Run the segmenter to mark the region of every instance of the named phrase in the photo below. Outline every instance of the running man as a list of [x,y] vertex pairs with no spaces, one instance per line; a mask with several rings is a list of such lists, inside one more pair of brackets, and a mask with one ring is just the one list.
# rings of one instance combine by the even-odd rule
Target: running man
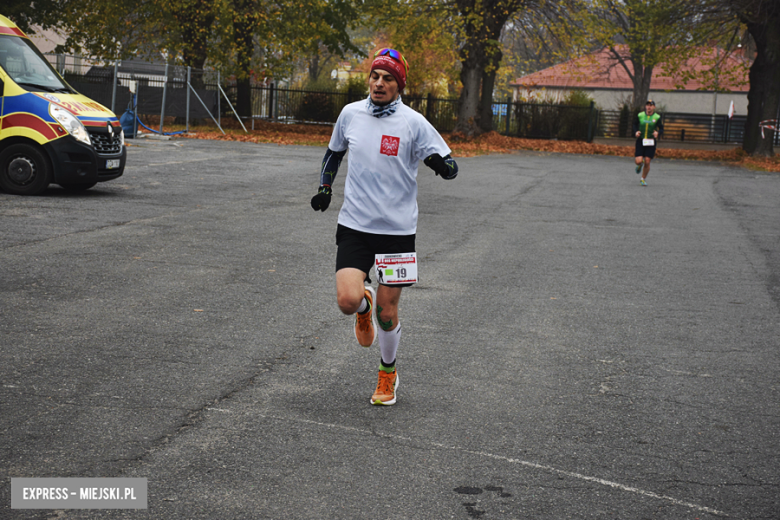
[[[646,111],[638,114],[633,123],[633,130],[637,139],[635,149],[635,160],[636,166],[635,170],[637,174],[643,172],[639,183],[643,186],[647,186],[646,179],[650,169],[650,162],[654,158],[657,146],[657,141],[663,132],[663,125],[659,114],[655,114],[655,102],[650,98],[646,103]],[[642,167],[644,161],[644,170]]]
[[[418,279],[412,273],[416,271],[415,242],[418,215],[417,198],[418,164],[420,160],[444,179],[455,179],[459,170],[450,155],[451,151],[440,135],[422,115],[403,104],[401,94],[407,82],[408,64],[400,52],[385,47],[376,53],[370,70],[368,99],[348,104],[340,113],[322,163],[319,191],[311,200],[313,210],[325,211],[330,204],[334,179],[344,154],[350,152],[343,204],[338,216],[336,270],[337,305],[345,315],[356,314],[355,335],[360,346],[370,347],[378,337],[381,356],[376,389],[369,401],[375,405],[395,405],[398,382],[396,356],[401,336],[398,309],[402,288],[413,284],[404,282]],[[409,262],[406,269],[383,269],[376,292],[371,284],[368,274],[375,261],[391,254],[396,255],[389,262]],[[410,276],[401,280],[399,272]]]

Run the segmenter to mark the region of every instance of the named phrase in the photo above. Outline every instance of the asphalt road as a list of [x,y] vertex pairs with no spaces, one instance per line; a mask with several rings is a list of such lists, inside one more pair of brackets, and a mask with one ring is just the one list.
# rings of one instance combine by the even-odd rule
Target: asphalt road
[[[404,291],[400,307],[403,336],[398,358],[399,402],[390,408],[369,406],[379,360],[379,348],[361,349],[353,338],[351,317],[342,316],[335,305],[334,236],[346,169],[343,163],[330,210],[316,214],[309,206],[324,148],[178,140],[134,142],[124,177],[77,195],[52,186],[42,197],[0,197],[0,518],[321,519],[327,518],[466,519],[780,519],[780,176],[701,162],[655,160],[646,187],[640,187],[630,158],[524,153],[459,159],[460,177],[445,182],[421,166],[418,243],[421,283]],[[14,477],[147,477],[148,510],[10,510],[10,479]]]

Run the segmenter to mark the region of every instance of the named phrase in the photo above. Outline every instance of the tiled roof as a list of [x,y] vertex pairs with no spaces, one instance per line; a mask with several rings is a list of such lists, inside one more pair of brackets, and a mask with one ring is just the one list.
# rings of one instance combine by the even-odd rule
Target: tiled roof
[[[528,89],[547,87],[633,90],[633,84],[626,70],[613,56],[608,49],[605,48],[598,52],[551,67],[516,79],[511,85]],[[719,86],[734,92],[749,92],[747,71],[743,63],[743,58],[731,55],[721,65],[719,70],[732,72],[729,74],[721,74]],[[651,90],[676,90],[680,81],[663,75],[663,64],[654,67]],[[711,69],[711,65],[702,63],[702,61],[711,61],[717,51],[713,48],[702,49],[699,57],[689,60],[684,68],[694,73]],[[703,83],[696,79],[689,80],[683,90],[710,90]],[[618,46],[617,51],[627,55],[627,46]],[[730,80],[728,76],[737,77],[737,81]],[[630,62],[626,61],[630,68]]]

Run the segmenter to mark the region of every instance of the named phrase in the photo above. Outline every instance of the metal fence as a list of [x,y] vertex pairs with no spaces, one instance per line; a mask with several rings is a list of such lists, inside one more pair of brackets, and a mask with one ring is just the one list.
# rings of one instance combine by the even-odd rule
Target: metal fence
[[98,60],[88,60],[75,56],[48,54],[47,59],[75,90],[112,109],[115,114],[120,115],[126,110],[135,107],[136,113],[146,115],[159,115],[162,121],[165,116],[173,116],[187,121],[191,118],[209,118],[220,111],[219,82],[217,73],[188,68],[156,64],[133,60],[118,62],[109,62]]
[[596,114],[593,106],[568,106],[544,104],[509,103],[503,133],[507,135],[526,138],[591,141],[594,136],[593,120]]
[[[279,88],[271,86],[252,86],[252,99],[253,117],[280,122],[301,123],[334,124],[339,114],[345,105],[366,98],[366,93],[319,91]],[[454,130],[457,113],[457,99],[438,99],[429,95],[424,97],[404,96],[403,100],[406,105],[423,114],[440,131],[445,132]],[[225,89],[229,97],[234,97],[236,86],[230,83]]]
[[[296,89],[280,89],[271,84],[266,86],[251,86],[252,118],[293,123],[321,123],[334,124],[341,110],[345,105],[361,98],[363,96],[344,92],[319,91]],[[237,96],[237,88],[234,82],[228,82],[224,89],[228,99],[234,103]]]
[[[727,115],[716,115],[681,113],[659,113],[664,127],[664,140],[671,141],[711,143],[742,143],[747,116],[734,116],[730,119]],[[600,137],[633,137],[632,127],[633,119],[627,112],[613,111],[598,111],[596,125],[597,130],[595,136]],[[780,135],[775,134],[775,145],[780,141]]]
[[[217,72],[133,60],[113,62],[50,54],[47,58],[76,90],[108,107],[120,115],[135,102],[137,114],[159,116],[161,133],[166,116],[174,116],[189,129],[190,119],[212,119],[219,127],[223,117],[234,118],[237,89],[235,82],[221,78]],[[631,137],[633,120],[627,112],[600,110],[592,106],[568,106],[545,104],[515,103],[509,99],[493,103],[493,129],[504,135],[527,138],[591,141],[595,137]],[[333,124],[346,104],[363,98],[366,94],[279,88],[272,84],[251,86],[252,118],[275,122]],[[675,113],[663,113],[664,140],[707,143],[742,143],[746,116],[736,116]],[[439,132],[455,130],[459,100],[436,98],[430,95],[422,97],[404,96],[404,103],[425,116]],[[780,132],[774,132],[774,145],[780,145]]]

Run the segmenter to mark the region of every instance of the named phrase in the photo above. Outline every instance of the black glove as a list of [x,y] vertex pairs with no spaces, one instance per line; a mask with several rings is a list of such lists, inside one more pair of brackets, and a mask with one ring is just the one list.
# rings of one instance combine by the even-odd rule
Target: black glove
[[[445,159],[438,154],[433,154],[422,161],[425,165],[433,170],[436,175],[440,175],[442,178],[447,180],[454,179],[457,175],[457,168],[453,169],[450,168]],[[453,162],[449,155],[445,158]]]
[[328,186],[321,186],[318,192],[311,200],[311,206],[315,211],[319,210],[324,212],[329,206],[331,200],[332,192],[331,188]]

